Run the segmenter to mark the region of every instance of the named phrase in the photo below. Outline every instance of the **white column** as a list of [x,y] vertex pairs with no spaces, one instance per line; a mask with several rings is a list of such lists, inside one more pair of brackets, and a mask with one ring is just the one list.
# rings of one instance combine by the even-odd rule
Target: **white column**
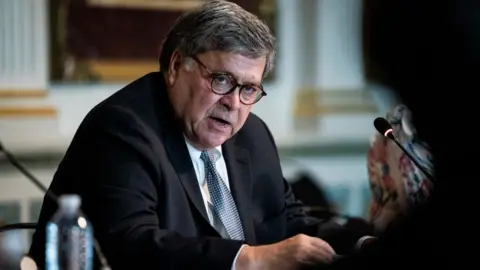
[[56,150],[56,146],[61,139],[58,135],[57,112],[43,92],[48,91],[49,83],[48,73],[49,65],[48,48],[49,44],[48,29],[48,0],[0,0],[0,139],[9,150],[17,154],[22,153],[47,153]]
[[288,40],[293,46],[293,50],[297,55],[296,62],[294,65],[294,69],[296,77],[296,85],[303,89],[304,88],[310,89],[315,88],[318,66],[315,60],[317,55],[318,47],[319,43],[316,37],[317,33],[317,25],[318,17],[316,9],[318,2],[317,0],[303,0],[299,1],[292,1],[297,7],[294,11],[296,14],[295,28],[293,31],[295,35],[293,40]]
[[317,37],[317,25],[318,20],[317,7],[319,3],[317,0],[302,0],[300,1],[294,1],[297,9],[294,9],[296,19],[293,25],[295,28],[292,32],[291,38],[287,41],[293,44],[292,50],[296,55],[295,61],[291,63],[293,75],[295,74],[294,87],[295,97],[292,101],[293,109],[293,128],[295,132],[293,140],[301,143],[310,141],[303,135],[314,136],[318,133],[319,128],[317,115],[318,107],[317,77],[319,71],[317,61],[316,62],[319,43]]
[[300,55],[299,49],[304,40],[297,37],[299,26],[301,22],[302,14],[299,10],[301,1],[293,0],[275,0],[276,4],[277,20],[276,20],[277,56],[275,70],[276,74],[273,80],[265,83],[264,86],[269,96],[264,98],[257,104],[253,108],[253,112],[260,116],[268,125],[278,145],[282,146],[292,141],[292,131],[293,121],[292,112],[298,84],[298,77],[300,73],[298,63]]
[[362,0],[316,0],[317,5],[313,7],[317,18],[315,35],[311,39],[316,40],[317,46],[316,62],[318,71],[316,78],[317,86],[324,90],[362,90],[365,84],[364,79],[362,44]]
[[297,31],[297,38],[302,41],[296,50],[299,56],[295,66],[298,68],[297,79],[297,103],[295,109],[295,129],[299,140],[341,143],[345,141],[366,141],[372,132],[371,122],[375,108],[373,101],[365,89],[365,83],[363,63],[362,40],[362,0],[303,0],[297,2],[301,7],[300,26]]
[[3,89],[15,90],[32,89],[46,89],[48,82],[48,41],[47,28],[48,24],[47,17],[47,0],[0,0],[0,91]]

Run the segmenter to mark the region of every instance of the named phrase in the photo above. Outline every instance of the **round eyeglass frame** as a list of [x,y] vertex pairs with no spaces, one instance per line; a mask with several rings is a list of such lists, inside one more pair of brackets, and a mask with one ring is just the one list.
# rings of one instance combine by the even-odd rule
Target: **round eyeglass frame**
[[[208,72],[211,78],[210,85],[211,91],[218,95],[227,95],[239,88],[239,92],[240,102],[245,105],[252,105],[256,103],[263,97],[267,95],[267,94],[264,89],[263,86],[259,85],[245,84],[239,84],[238,82],[231,74],[227,73],[217,73],[213,72],[195,56],[190,57],[194,60],[203,68]],[[233,85],[232,88],[225,92],[220,92],[216,91],[213,85],[215,79],[219,76],[228,76],[231,80]],[[246,102],[242,100],[242,96],[241,94],[244,88],[249,86],[253,86],[259,88],[260,92],[257,96],[253,101],[254,102]]]

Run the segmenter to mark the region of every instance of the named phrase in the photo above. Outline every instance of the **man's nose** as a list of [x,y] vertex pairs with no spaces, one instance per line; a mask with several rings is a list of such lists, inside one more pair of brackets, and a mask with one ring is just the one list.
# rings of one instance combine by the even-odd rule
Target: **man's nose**
[[235,90],[228,94],[223,96],[220,100],[220,103],[224,106],[228,108],[230,110],[237,110],[240,108],[241,104],[239,92],[239,88],[235,89]]

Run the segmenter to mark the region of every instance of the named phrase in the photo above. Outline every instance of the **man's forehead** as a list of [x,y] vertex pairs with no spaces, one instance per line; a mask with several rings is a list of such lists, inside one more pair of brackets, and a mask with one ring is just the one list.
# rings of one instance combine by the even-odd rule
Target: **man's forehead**
[[215,52],[217,51],[204,54],[205,59],[209,68],[210,68],[212,72],[216,73],[220,72],[224,73],[228,73],[240,82],[244,83],[248,83],[261,84],[262,79],[266,61],[266,57],[262,57],[255,59],[250,58],[238,53],[224,52]]

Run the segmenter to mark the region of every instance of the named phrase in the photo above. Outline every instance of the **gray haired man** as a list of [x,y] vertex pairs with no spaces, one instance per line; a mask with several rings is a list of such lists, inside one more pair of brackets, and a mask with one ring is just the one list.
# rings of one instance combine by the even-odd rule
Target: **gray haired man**
[[[304,265],[330,263],[337,253],[344,254],[350,253],[363,235],[347,230],[336,224],[307,216],[301,203],[294,196],[289,185],[283,177],[275,142],[265,123],[251,112],[252,106],[268,94],[262,85],[262,79],[272,70],[275,57],[275,40],[267,26],[255,16],[231,2],[215,0],[208,2],[199,8],[180,17],[170,30],[163,44],[160,60],[161,71],[148,74],[130,84],[95,107],[84,119],[50,186],[50,190],[56,194],[75,193],[82,195],[83,209],[95,228],[95,234],[113,269],[291,269]],[[41,265],[44,260],[45,224],[55,211],[55,204],[46,196],[31,250],[31,256]]]

